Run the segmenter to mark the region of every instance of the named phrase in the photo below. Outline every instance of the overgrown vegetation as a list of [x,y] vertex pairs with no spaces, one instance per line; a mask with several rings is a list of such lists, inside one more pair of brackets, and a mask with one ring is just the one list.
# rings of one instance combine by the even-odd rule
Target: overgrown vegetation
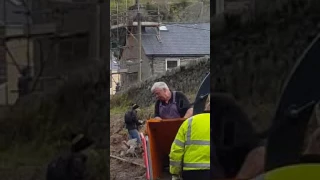
[[282,10],[267,17],[256,20],[259,21],[249,25],[239,26],[239,22],[229,22],[229,28],[225,29],[224,33],[214,36],[211,45],[215,47],[213,50],[215,55],[217,65],[214,65],[216,74],[212,80],[216,83],[211,83],[213,89],[218,92],[225,92],[232,93],[247,111],[258,131],[262,131],[269,127],[283,84],[299,56],[300,56],[308,45],[318,33],[320,18],[318,11],[314,11],[320,6],[307,6],[305,5],[287,12],[288,6]]
[[[189,6],[196,3],[203,2],[205,6],[209,6],[210,2],[209,0],[170,0],[166,1],[162,0],[140,0],[140,3],[145,6],[145,9],[150,12],[151,15],[153,13],[150,11],[154,11],[157,13],[158,9],[163,18],[162,20],[165,22],[181,22],[185,21],[185,17],[181,17],[181,13]],[[114,1],[110,1],[110,6],[111,14],[115,14],[125,12],[128,8],[129,7],[134,5],[135,4],[135,0],[118,0],[118,4],[116,0],[112,0]],[[200,9],[197,10],[200,11]]]
[[107,160],[109,139],[105,135],[109,129],[109,105],[108,82],[109,72],[107,66],[101,63],[96,63],[78,70],[70,74],[68,81],[60,88],[55,92],[50,92],[53,94],[33,95],[20,100],[22,101],[9,112],[4,120],[0,122],[0,165],[7,167],[30,166],[30,164],[37,166],[45,166],[51,158],[68,149],[71,141],[70,137],[71,133],[82,133],[87,135],[95,140],[97,148],[92,151],[90,155],[91,171],[93,174],[92,180],[107,179],[108,175],[109,164]]
[[[132,104],[132,99],[131,99],[125,94],[118,94],[120,95],[115,95],[111,98],[110,103],[110,116],[118,114],[124,114],[130,107],[131,102]],[[140,108],[138,114],[140,119],[150,119],[154,114],[154,104],[148,105],[150,106]],[[198,92],[188,92],[190,93],[186,93],[186,95],[191,103],[192,102],[193,102],[196,96],[196,93]]]

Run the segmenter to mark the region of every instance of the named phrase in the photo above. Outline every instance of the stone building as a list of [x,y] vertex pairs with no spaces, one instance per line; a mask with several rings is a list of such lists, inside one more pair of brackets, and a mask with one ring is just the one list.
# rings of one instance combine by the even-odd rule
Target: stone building
[[[142,28],[142,69],[142,80],[146,79],[151,76],[154,75],[162,74],[171,69],[176,67],[183,66],[190,62],[206,56],[210,56],[210,23],[203,23],[201,24],[170,24],[158,27],[146,27]],[[138,77],[139,63],[135,63],[139,53],[137,37],[128,36],[126,46],[121,55],[120,63],[123,69],[127,69],[127,72],[121,74],[121,79],[122,85],[126,86],[137,81]]]
[[[0,36],[5,38],[0,38],[0,105],[14,105],[17,99],[17,78],[21,75],[19,70],[27,65],[27,50],[29,47],[29,63],[34,81],[32,83],[38,93],[48,91],[58,87],[57,83],[62,82],[60,77],[67,77],[80,68],[88,65],[95,61],[109,60],[109,51],[101,50],[109,47],[109,42],[106,40],[109,36],[107,23],[100,23],[109,19],[107,2],[97,6],[97,1],[84,1],[80,2],[65,0],[45,0],[41,1],[29,0],[28,9],[21,0],[6,0],[0,3]],[[29,35],[29,39],[27,41],[27,35]],[[9,50],[5,50],[5,45]],[[26,45],[29,40],[29,46]]]
[[114,95],[116,92],[117,83],[119,83],[120,86],[120,80],[119,65],[118,65],[116,60],[113,58],[115,57],[113,57],[110,62],[110,95]]
[[[26,11],[23,5],[17,1],[6,0],[0,3],[0,56],[0,106],[4,106],[9,105],[15,103],[18,97],[17,86],[17,81],[20,75],[20,70],[28,65],[27,54],[28,49],[27,46],[28,41],[26,37],[22,37],[26,32],[25,28],[27,23],[27,19],[21,12]],[[33,42],[29,40],[29,56],[31,60],[33,57]],[[32,70],[33,65],[33,61],[29,61],[29,66]]]

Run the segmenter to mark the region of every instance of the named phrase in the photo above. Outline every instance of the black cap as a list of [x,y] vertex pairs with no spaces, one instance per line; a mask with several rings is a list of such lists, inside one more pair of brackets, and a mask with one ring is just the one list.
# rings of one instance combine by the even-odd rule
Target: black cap
[[93,145],[94,141],[87,137],[82,134],[80,134],[73,138],[72,142],[72,146],[71,148],[73,152],[78,152],[86,149],[92,145]]
[[139,108],[140,107],[136,104],[132,104],[132,109],[134,109],[134,110]]

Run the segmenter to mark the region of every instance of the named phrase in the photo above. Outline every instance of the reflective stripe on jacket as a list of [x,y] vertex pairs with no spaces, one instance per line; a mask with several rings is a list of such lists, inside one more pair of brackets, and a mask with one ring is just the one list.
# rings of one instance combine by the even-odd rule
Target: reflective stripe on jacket
[[171,151],[169,155],[170,159],[170,173],[172,174],[179,175],[182,170],[205,170],[210,169],[210,113],[203,113],[194,116],[190,118],[183,122],[179,129],[174,141],[171,147]]

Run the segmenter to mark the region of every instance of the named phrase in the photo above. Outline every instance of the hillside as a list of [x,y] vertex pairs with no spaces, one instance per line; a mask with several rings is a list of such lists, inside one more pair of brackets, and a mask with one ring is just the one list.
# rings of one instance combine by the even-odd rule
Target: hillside
[[320,17],[316,7],[302,7],[294,11],[295,13],[284,11],[283,13],[279,12],[268,18],[261,18],[256,23],[245,26],[230,23],[223,34],[212,37],[211,45],[215,47],[212,52],[219,61],[216,61],[215,69],[216,74],[212,80],[215,91],[226,92],[233,94],[242,104],[252,119],[255,126],[260,130],[266,129],[269,125],[277,103],[283,84],[296,61],[302,53],[319,31]]
[[[182,22],[186,23],[187,22],[191,23],[210,22],[210,1],[206,0],[203,1],[199,0],[168,0],[164,1],[152,0],[140,0],[140,3],[145,6],[146,10],[152,10],[157,11],[159,6],[160,13],[163,17],[163,22]],[[117,4],[115,1],[111,1],[110,8],[111,14],[115,14],[123,12],[130,6],[134,5],[135,0],[129,0],[126,5],[126,1],[121,1]]]
[[[172,72],[167,73],[162,76],[150,79],[140,84],[135,85],[121,93],[112,97],[110,101],[110,152],[112,155],[119,156],[121,148],[121,142],[128,140],[127,130],[124,127],[123,117],[130,103],[134,102],[140,105],[141,109],[138,114],[139,115],[139,119],[146,120],[153,116],[154,112],[154,99],[151,94],[150,89],[153,83],[159,81],[165,81],[172,90],[176,90],[184,92],[192,103],[194,101],[198,88],[206,74],[210,69],[210,60],[203,60]],[[146,170],[142,167],[117,160],[112,158],[110,161],[111,163],[111,179],[120,180],[126,180],[126,178],[131,177],[139,179],[145,179],[144,174]],[[121,157],[133,162],[143,165],[143,158],[135,158]],[[146,127],[141,127],[140,131],[142,132]]]

